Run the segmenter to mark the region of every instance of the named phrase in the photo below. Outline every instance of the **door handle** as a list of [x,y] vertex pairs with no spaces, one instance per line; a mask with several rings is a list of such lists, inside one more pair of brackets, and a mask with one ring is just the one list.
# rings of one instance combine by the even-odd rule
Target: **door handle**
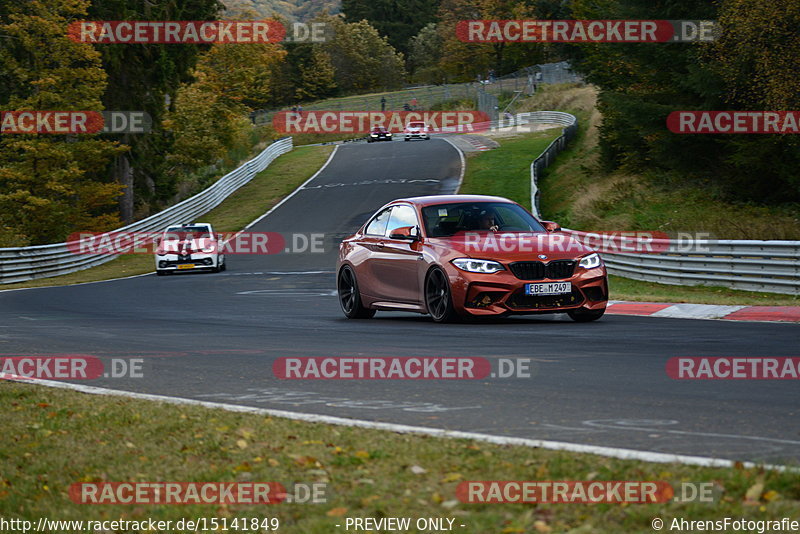
[[381,248],[382,248],[386,245],[382,242],[378,242],[377,244],[376,242],[376,247]]

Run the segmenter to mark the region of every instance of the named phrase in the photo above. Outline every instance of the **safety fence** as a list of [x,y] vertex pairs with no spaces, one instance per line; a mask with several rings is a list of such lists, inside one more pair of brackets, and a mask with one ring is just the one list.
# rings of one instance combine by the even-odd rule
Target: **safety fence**
[[[601,255],[610,273],[633,279],[675,285],[711,285],[751,291],[758,291],[796,295],[800,294],[800,241],[762,240],[727,240],[697,239],[690,242],[686,240],[628,236],[626,242],[627,252],[621,250],[601,251]],[[594,234],[566,229],[563,231],[588,244],[600,242],[602,238]]]
[[[171,224],[191,222],[195,218],[208,212],[263,170],[277,157],[292,150],[292,138],[288,137],[271,144],[257,156],[221,178],[212,185],[201,192],[165,210],[121,228],[109,232],[109,234],[126,234],[134,232],[150,232],[163,230]],[[0,248],[0,285],[62,275],[82,270],[111,261],[117,256],[106,254],[77,254],[73,251],[81,249],[81,241],[24,247]]]

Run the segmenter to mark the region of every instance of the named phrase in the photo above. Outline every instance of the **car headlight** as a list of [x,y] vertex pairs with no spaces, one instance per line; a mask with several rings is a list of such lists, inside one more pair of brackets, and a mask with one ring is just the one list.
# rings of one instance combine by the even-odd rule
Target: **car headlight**
[[373,137],[377,137],[379,135],[377,134],[370,134],[372,138]]
[[388,136],[392,136],[392,133],[390,132],[387,133]]
[[581,258],[578,266],[588,269],[594,268],[600,266],[602,262],[599,254],[593,253]]
[[495,261],[469,258],[459,258],[451,261],[458,268],[465,271],[478,273],[491,274],[504,270],[504,267],[499,263]]

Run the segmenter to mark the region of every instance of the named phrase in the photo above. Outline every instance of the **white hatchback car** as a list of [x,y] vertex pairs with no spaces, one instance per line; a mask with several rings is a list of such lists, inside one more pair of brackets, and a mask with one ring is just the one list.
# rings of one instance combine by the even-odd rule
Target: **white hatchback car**
[[411,139],[422,139],[429,140],[430,136],[428,127],[426,123],[421,121],[413,121],[406,124],[404,132],[404,140],[408,141]]
[[156,274],[160,276],[176,271],[191,270],[209,270],[213,272],[219,272],[225,270],[226,266],[224,253],[222,251],[223,244],[209,223],[193,223],[188,224],[169,226],[158,240],[155,260],[156,268]]

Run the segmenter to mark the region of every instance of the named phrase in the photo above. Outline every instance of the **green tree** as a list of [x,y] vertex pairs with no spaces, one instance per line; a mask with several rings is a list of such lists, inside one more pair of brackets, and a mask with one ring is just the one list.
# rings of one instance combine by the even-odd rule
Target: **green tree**
[[319,100],[333,95],[337,86],[335,79],[335,70],[330,56],[321,47],[312,45],[301,45],[308,51],[307,58],[297,63],[298,77],[295,92],[295,98],[300,101]]
[[280,75],[280,70],[287,54],[280,45],[272,43],[253,43],[248,45],[232,44],[216,44],[200,58],[194,76],[194,81],[183,85],[178,91],[171,111],[165,116],[164,129],[171,134],[174,140],[167,157],[167,174],[177,181],[201,167],[216,163],[230,150],[246,143],[246,133],[251,129],[246,115],[255,109],[273,107],[273,87]]
[[405,72],[403,55],[399,53],[365,20],[353,23],[347,23],[339,16],[330,16],[326,14],[314,19],[329,24],[332,35],[326,42],[318,44],[330,59],[334,72],[334,80],[341,93],[348,94],[395,88],[401,86],[405,78]]
[[431,84],[445,81],[446,75],[439,65],[442,57],[444,42],[435,23],[429,23],[415,36],[410,40],[408,64],[412,80],[417,83]]
[[387,37],[389,43],[397,50],[408,55],[410,41],[424,26],[435,21],[439,4],[439,0],[342,0],[342,11],[347,21],[351,22],[368,21],[378,32],[382,36]]
[[[136,203],[154,203],[165,202],[174,196],[177,185],[172,174],[166,172],[165,156],[170,150],[171,137],[165,134],[161,125],[169,101],[173,101],[179,86],[189,81],[200,51],[209,49],[209,45],[175,44],[104,44],[95,46],[102,56],[103,67],[108,77],[108,86],[102,100],[107,110],[143,110],[152,117],[152,135],[121,135],[116,139],[131,147],[130,151],[117,157],[110,169],[117,181],[125,187],[120,203],[120,212],[123,220],[130,221],[133,217]],[[216,0],[205,0],[153,2],[136,0],[92,0],[87,17],[90,20],[213,20],[218,18],[223,5]]]
[[[60,241],[76,230],[109,230],[119,222],[115,208],[121,187],[102,172],[110,159],[125,151],[126,147],[95,135],[9,135],[0,136],[0,227],[4,236],[13,236],[13,241],[4,245],[40,244]],[[88,44],[74,42],[67,37],[67,25],[72,19],[85,15],[88,2],[84,0],[31,0],[6,7],[0,19],[0,68],[4,83],[0,98],[0,107],[4,110],[77,111],[102,110],[101,97],[106,87],[106,79],[98,53]]]

